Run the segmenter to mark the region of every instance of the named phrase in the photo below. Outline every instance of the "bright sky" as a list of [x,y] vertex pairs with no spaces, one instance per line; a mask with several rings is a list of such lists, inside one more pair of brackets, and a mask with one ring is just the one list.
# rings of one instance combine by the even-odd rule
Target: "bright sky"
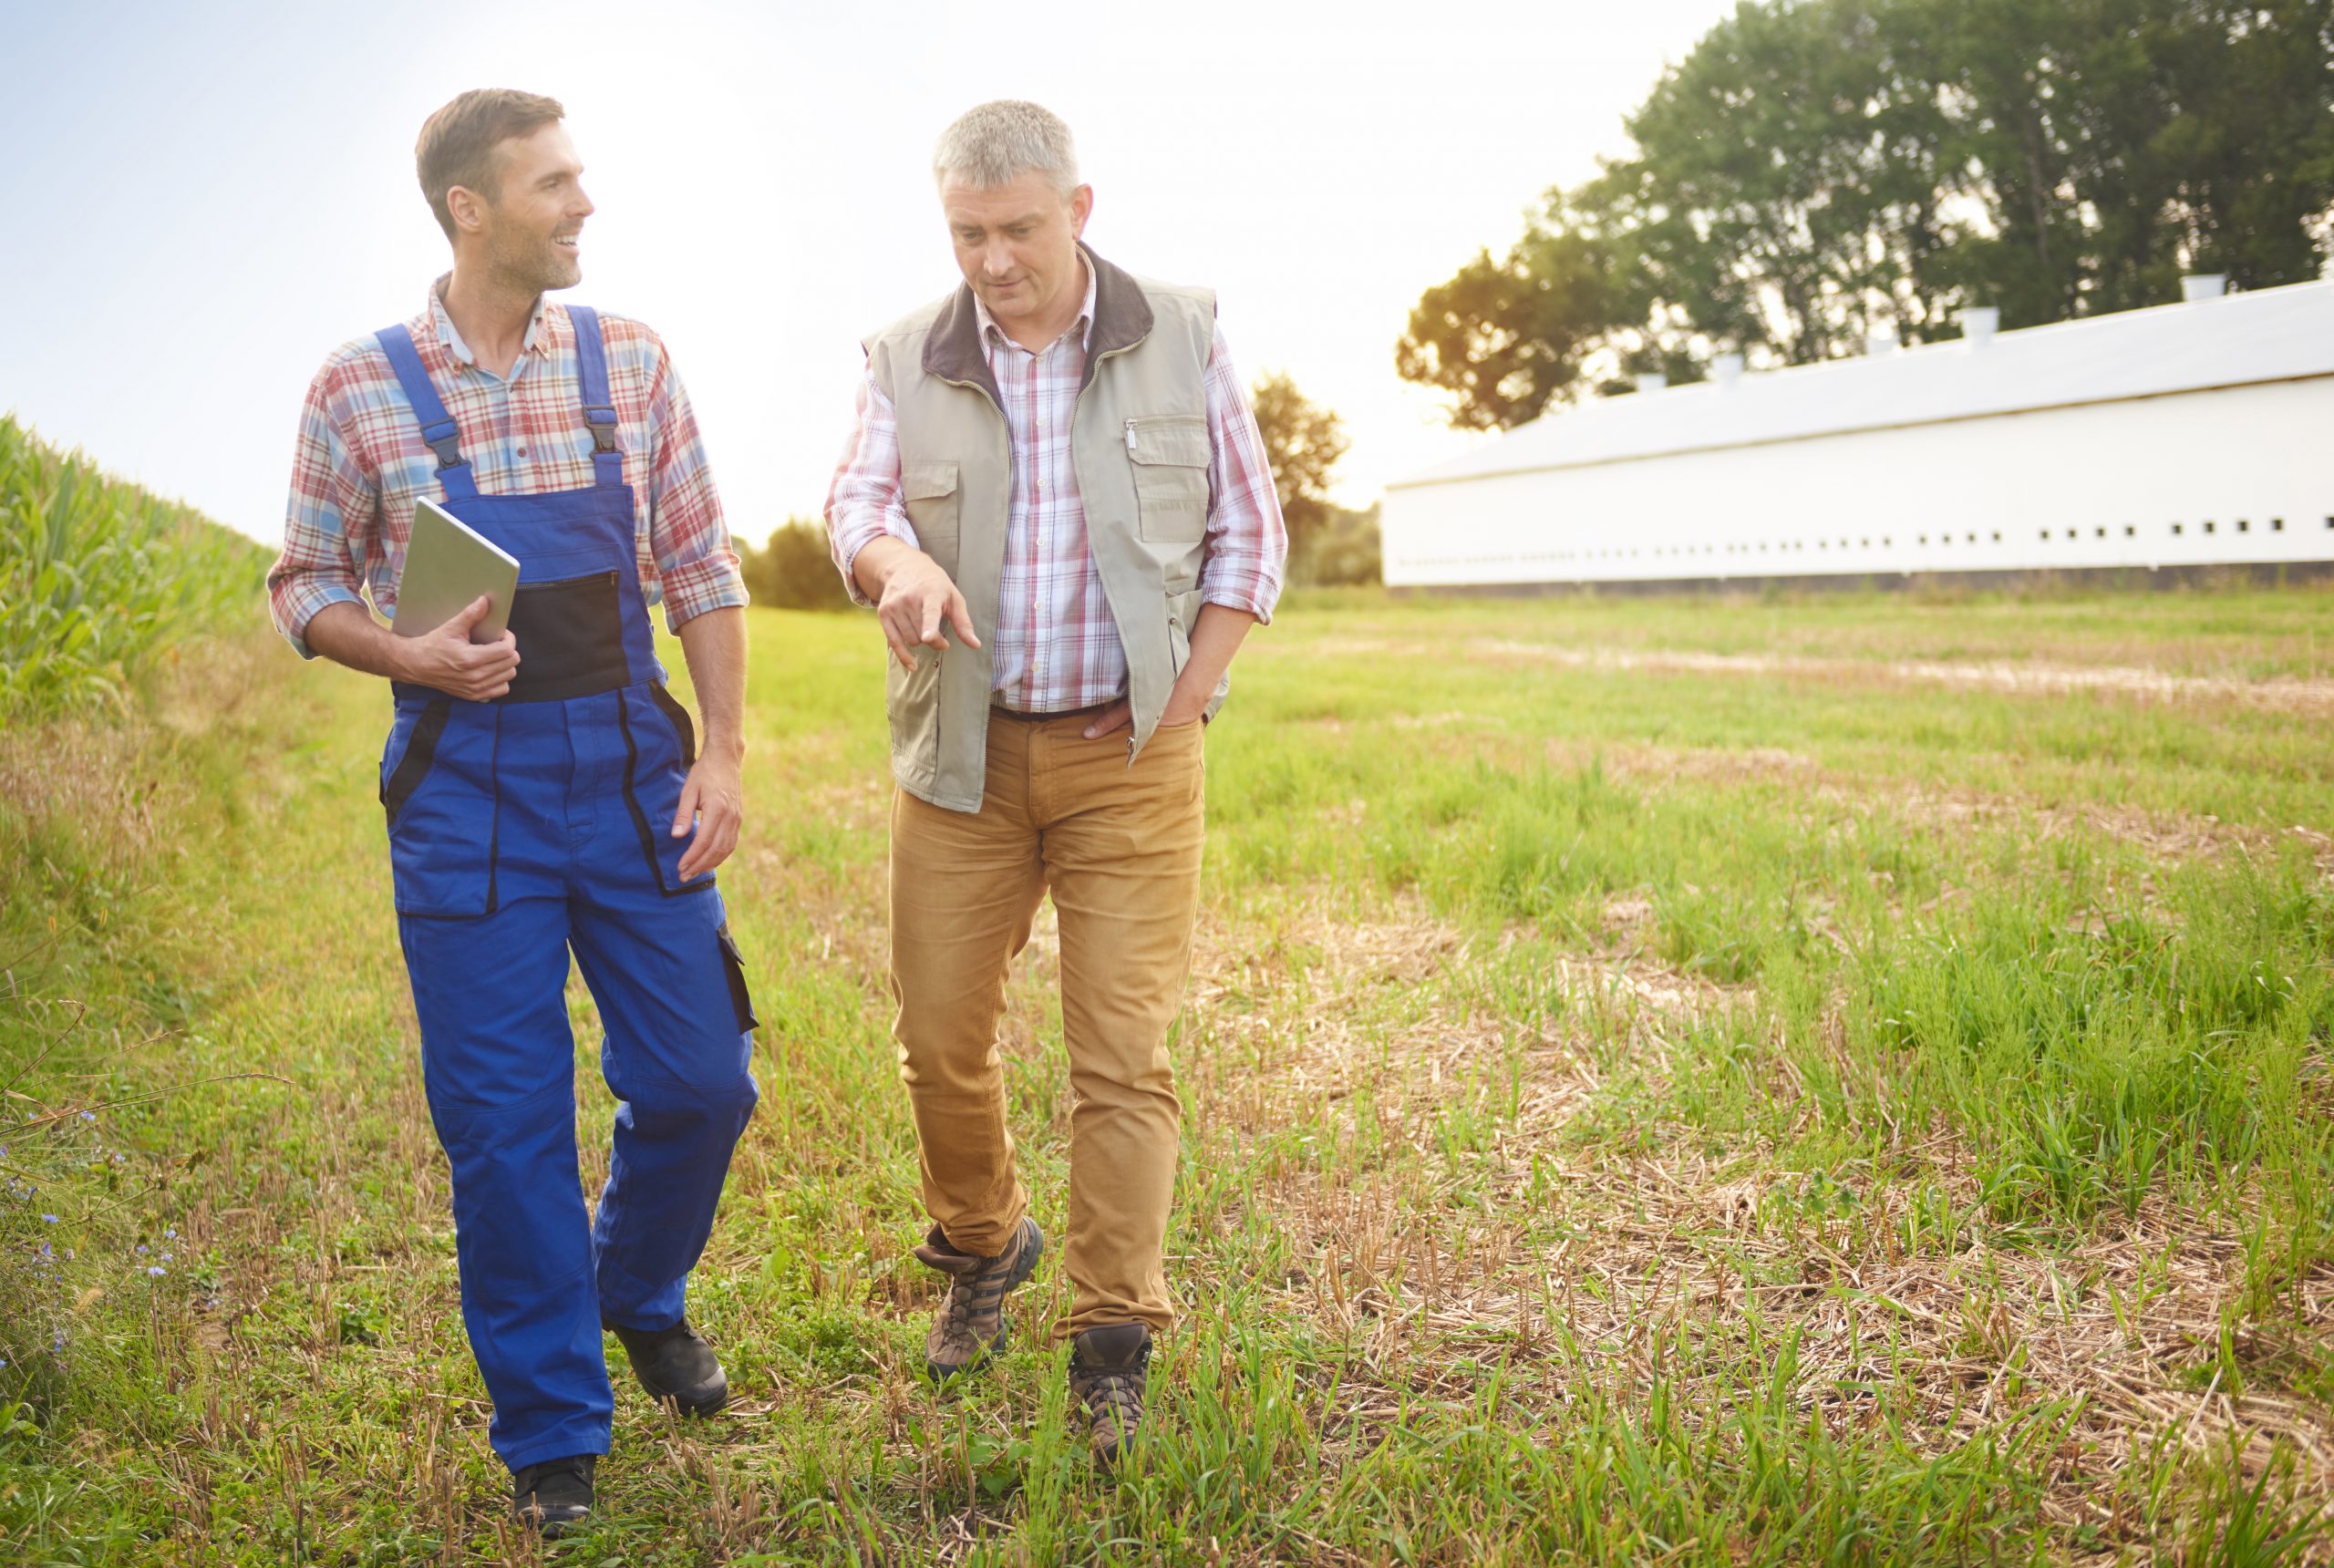
[[1354,446],[1340,473],[1344,499],[1364,504],[1389,480],[1467,448],[1428,395],[1396,377],[1392,347],[1418,295],[1483,246],[1504,249],[1545,187],[1581,179],[1624,143],[1619,119],[1732,0],[1481,0],[1459,10],[1208,1],[1146,9],[1034,2],[1000,9],[899,0],[879,6],[690,3],[354,6],[243,0],[201,5],[0,0],[12,63],[1,101],[0,407],[104,464],[261,538],[278,538],[298,400],[330,347],[416,312],[448,253],[415,182],[411,148],[423,118],[464,88],[505,84],[561,98],[599,211],[584,232],[584,284],[564,297],[642,318],[665,335],[698,409],[734,532],[758,542],[790,513],[815,514],[847,428],[862,335],[957,282],[928,170],[936,135],[959,111],[990,97],[1034,98],[1070,122],[1097,201],[1088,242],[1137,273],[1216,287],[1226,338],[1246,380],[1276,367],[1343,415]]

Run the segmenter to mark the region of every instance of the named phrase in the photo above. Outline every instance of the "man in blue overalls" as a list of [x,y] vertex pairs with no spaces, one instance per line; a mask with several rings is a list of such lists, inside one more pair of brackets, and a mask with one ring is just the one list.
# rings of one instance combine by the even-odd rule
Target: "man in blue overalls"
[[[399,933],[418,1018],[428,1104],[450,1167],[464,1323],[494,1408],[490,1440],[514,1474],[514,1507],[550,1532],[587,1517],[596,1457],[608,1451],[613,1401],[601,1331],[614,1330],[651,1396],[696,1415],[718,1409],[728,1391],[720,1363],[685,1316],[685,1283],[707,1238],[731,1153],[753,1107],[750,1002],[711,872],[734,847],[739,824],[745,595],[686,395],[657,337],[642,325],[542,299],[580,281],[576,238],[592,208],[555,100],[499,89],[464,94],[429,119],[417,151],[421,182],[455,252],[423,315],[336,351],[309,389],[282,554],[269,579],[274,616],[297,648],[391,680],[396,712],[380,769]],[[485,599],[425,635],[397,636],[367,612],[362,594],[392,616],[413,508],[433,499],[522,562],[507,634],[473,643]],[[571,949],[604,1021],[603,1073],[619,1099],[607,1183],[588,1223],[574,1139],[573,1050],[564,995]],[[679,634],[706,718],[701,752],[687,711],[664,688],[645,606],[655,594]]]

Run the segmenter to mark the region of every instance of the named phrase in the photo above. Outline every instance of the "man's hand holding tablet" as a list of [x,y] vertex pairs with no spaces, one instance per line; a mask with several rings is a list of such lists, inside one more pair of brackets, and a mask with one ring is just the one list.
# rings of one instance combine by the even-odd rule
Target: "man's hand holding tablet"
[[430,687],[469,701],[490,701],[507,694],[521,661],[514,636],[506,629],[490,642],[472,642],[473,633],[495,608],[491,596],[483,594],[438,626],[407,640],[400,663],[404,667],[398,678]]
[[519,562],[432,500],[418,500],[392,630],[407,641],[398,662],[406,667],[398,677],[470,701],[490,701],[507,694],[520,661],[514,637],[506,628],[519,573]]

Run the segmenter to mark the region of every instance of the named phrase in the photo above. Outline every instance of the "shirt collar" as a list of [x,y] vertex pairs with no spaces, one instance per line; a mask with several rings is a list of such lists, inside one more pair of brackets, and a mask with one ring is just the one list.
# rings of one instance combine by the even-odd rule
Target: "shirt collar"
[[[1081,247],[1079,252],[1079,262],[1085,273],[1086,286],[1082,308],[1071,329],[1078,333],[1081,349],[1089,346],[1096,310],[1098,275],[1094,267],[1087,259]],[[976,290],[972,291],[983,343],[987,345],[1008,344],[1019,347],[995,320]]]
[[[476,357],[457,329],[444,305],[442,295],[451,277],[450,272],[440,275],[429,288],[429,309],[438,339],[445,346],[457,364],[476,367]],[[547,302],[540,294],[535,301],[525,337],[522,341],[522,353],[549,354],[548,335],[542,331]],[[1092,302],[1090,290],[1090,315]]]

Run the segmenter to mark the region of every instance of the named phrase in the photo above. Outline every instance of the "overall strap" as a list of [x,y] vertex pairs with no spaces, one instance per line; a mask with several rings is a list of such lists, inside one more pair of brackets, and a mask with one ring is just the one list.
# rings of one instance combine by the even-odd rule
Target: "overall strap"
[[381,329],[375,337],[387,356],[421,428],[422,438],[438,457],[438,473],[447,500],[453,502],[477,496],[473,469],[459,450],[459,428],[448,412],[423,367],[408,328],[401,324]]
[[622,455],[617,445],[617,416],[610,395],[604,344],[596,311],[593,307],[569,305],[566,312],[574,329],[579,384],[584,417],[593,438],[595,482],[600,487],[618,487],[624,484]]

